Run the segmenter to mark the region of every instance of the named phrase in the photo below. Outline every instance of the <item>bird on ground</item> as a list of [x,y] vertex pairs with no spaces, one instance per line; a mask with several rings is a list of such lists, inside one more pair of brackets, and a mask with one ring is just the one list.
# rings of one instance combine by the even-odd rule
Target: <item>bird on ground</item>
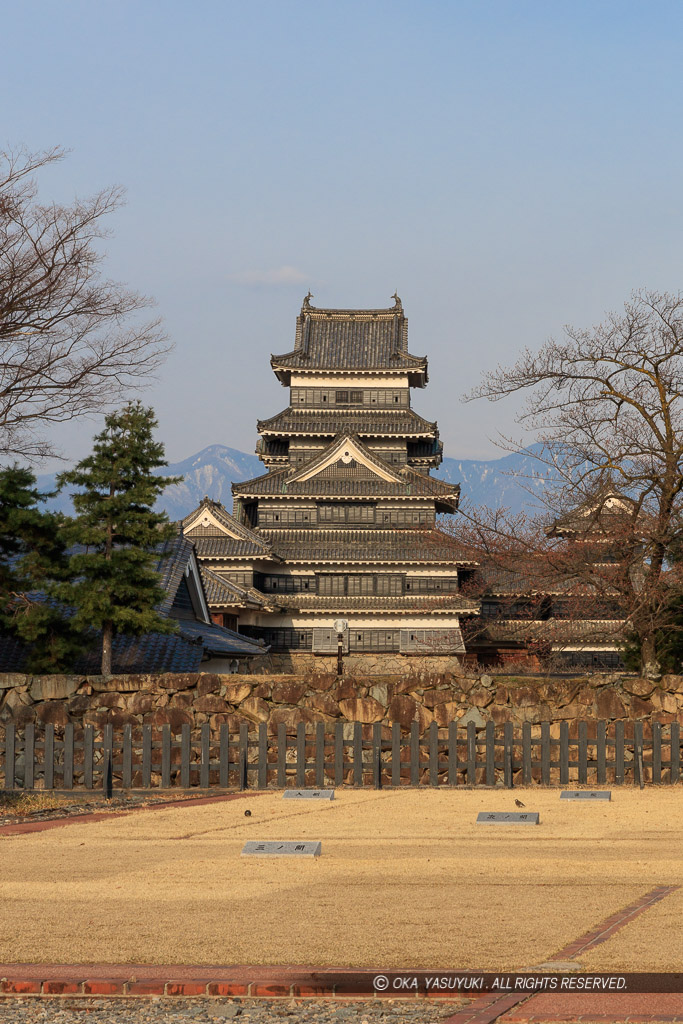
[[245,810],[244,814],[246,817],[250,817],[251,815],[251,811],[249,810]]
[[519,799],[515,799],[515,805],[518,807],[525,807],[525,804],[521,801]]

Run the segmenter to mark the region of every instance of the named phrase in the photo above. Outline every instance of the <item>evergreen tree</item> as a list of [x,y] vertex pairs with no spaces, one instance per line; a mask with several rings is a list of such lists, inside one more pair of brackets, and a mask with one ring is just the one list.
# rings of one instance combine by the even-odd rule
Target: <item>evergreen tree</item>
[[69,670],[85,647],[86,639],[78,630],[67,611],[55,601],[55,590],[68,580],[70,568],[61,534],[64,518],[40,509],[38,505],[50,496],[38,492],[35,477],[31,470],[14,465],[0,470],[0,630],[25,642],[28,649],[26,667],[29,672],[57,672]]
[[68,527],[69,540],[87,549],[72,555],[73,585],[62,591],[64,599],[76,608],[75,621],[83,628],[94,627],[102,632],[101,674],[110,674],[112,667],[112,642],[116,634],[138,636],[148,632],[172,633],[177,626],[156,611],[164,596],[156,566],[161,544],[174,535],[175,529],[164,513],[153,512],[153,506],[165,487],[182,479],[155,475],[152,471],[167,465],[162,444],[154,441],[153,432],[157,425],[153,410],[131,401],[125,408],[106,417],[105,428],[94,440],[93,453],[58,478],[60,486],[68,484],[80,489],[71,497],[77,514]]

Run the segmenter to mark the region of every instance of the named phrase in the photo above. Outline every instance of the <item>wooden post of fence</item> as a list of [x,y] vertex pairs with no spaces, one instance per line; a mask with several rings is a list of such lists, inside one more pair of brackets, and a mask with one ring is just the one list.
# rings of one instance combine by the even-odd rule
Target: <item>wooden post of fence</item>
[[495,786],[495,746],[494,723],[491,721],[486,723],[485,732],[485,746],[486,768],[486,786]]
[[670,728],[670,743],[671,757],[670,780],[673,783],[678,782],[680,777],[680,723],[671,723]]
[[[104,726],[103,737],[103,787],[106,799],[111,799],[113,795],[113,726],[109,723]],[[65,732],[65,746],[64,769],[66,778],[66,729]]]
[[122,784],[124,789],[130,789],[132,785],[132,729],[131,724],[125,724],[123,732],[122,776]]
[[286,776],[287,737],[285,723],[278,723],[277,736],[277,782],[278,788],[286,788]]
[[64,726],[63,749],[63,784],[65,789],[69,790],[73,789],[74,749],[74,730],[73,723],[69,722]]
[[266,722],[260,722],[258,729],[258,762],[257,785],[259,789],[266,789],[268,785],[268,727]]
[[617,721],[615,724],[615,738],[614,742],[615,748],[615,785],[621,785],[624,783],[625,774],[624,755],[624,721]]
[[190,743],[191,739],[189,722],[181,724],[181,787],[184,789],[190,789]]
[[15,786],[15,726],[11,722],[6,725],[5,742],[5,790],[13,790]]
[[504,723],[504,749],[503,753],[504,771],[504,785],[508,788],[513,788],[513,744],[514,740],[513,733],[513,723],[509,721]]
[[86,789],[93,790],[93,781],[94,741],[94,729],[92,725],[86,725],[84,728],[84,737],[83,741],[84,747],[84,785]]
[[661,724],[658,722],[653,722],[651,726],[652,730],[652,784],[661,784],[662,778],[661,741]]
[[229,725],[225,722],[221,724],[219,732],[219,786],[224,789],[229,788],[229,776],[230,766],[229,753],[230,749],[229,736]]
[[400,723],[396,721],[392,723],[391,754],[391,783],[392,787],[400,788],[401,782],[401,732]]
[[33,723],[27,723],[25,727],[24,736],[24,790],[32,790],[34,787],[35,740],[35,727]]
[[353,723],[353,772],[354,786],[362,787],[363,783],[363,757],[362,734],[362,726],[360,722]]
[[336,722],[334,730],[334,782],[335,786],[339,786],[343,784],[344,780],[344,747],[343,724],[340,722]]
[[162,726],[161,768],[162,782],[161,784],[164,789],[170,788],[171,766],[171,732],[169,723]]
[[634,784],[637,779],[641,790],[644,788],[643,755],[643,728],[642,721],[634,723]]
[[543,785],[550,785],[550,726],[549,722],[541,722],[541,780]]
[[210,779],[210,724],[206,722],[201,725],[200,788],[205,789],[209,789]]
[[600,785],[606,783],[606,723],[600,720],[597,724],[597,783]]
[[248,724],[245,722],[241,722],[239,732],[239,755],[238,759],[239,769],[239,786],[240,790],[246,790],[249,784],[248,773]]
[[436,721],[431,721],[429,728],[428,740],[429,748],[429,784],[433,787],[438,787],[439,783],[438,760],[438,726]]
[[44,786],[46,790],[50,790],[54,788],[54,724],[49,724],[45,727],[44,742]]
[[152,731],[150,725],[143,725],[142,730],[142,788],[151,788],[152,750]]
[[381,723],[374,723],[373,727],[372,748],[373,772],[373,783],[375,789],[382,789],[382,728]]
[[448,782],[449,786],[456,786],[458,781],[457,774],[458,768],[457,745],[457,726],[455,721],[450,721],[448,728]]
[[316,722],[315,739],[315,786],[320,789],[324,788],[325,782],[325,729],[324,722]]
[[303,788],[306,784],[305,774],[306,762],[306,743],[305,722],[298,722],[296,728],[296,784],[297,788]]
[[531,785],[532,779],[532,755],[531,732],[531,724],[525,721],[522,725],[522,745],[523,763],[522,767],[523,773],[523,784],[526,786]]
[[587,784],[588,775],[587,768],[587,722],[581,719],[578,724],[578,780],[580,784]]
[[413,721],[410,726],[410,782],[411,786],[419,786],[420,776],[420,747],[419,726],[417,722]]
[[567,721],[560,722],[560,785],[567,785],[569,781],[569,726]]
[[471,786],[476,785],[476,730],[475,723],[471,721],[467,723],[467,784]]

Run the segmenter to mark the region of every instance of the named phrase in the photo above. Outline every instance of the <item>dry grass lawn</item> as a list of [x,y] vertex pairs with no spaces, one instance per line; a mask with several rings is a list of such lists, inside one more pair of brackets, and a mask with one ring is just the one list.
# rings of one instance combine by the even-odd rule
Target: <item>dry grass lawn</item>
[[[394,968],[524,969],[549,959],[563,946],[656,885],[683,883],[681,789],[614,790],[612,803],[560,802],[558,789],[524,791],[337,791],[336,801],[292,804],[276,793],[205,806],[134,812],[116,819],[0,839],[0,961],[237,964],[297,964]],[[683,893],[670,896],[581,961],[592,969],[680,969],[683,956],[677,923],[683,910]],[[322,858],[314,860],[240,858],[245,839],[322,839]],[[480,810],[514,810],[515,795],[542,817],[539,827],[479,826],[474,823]]]

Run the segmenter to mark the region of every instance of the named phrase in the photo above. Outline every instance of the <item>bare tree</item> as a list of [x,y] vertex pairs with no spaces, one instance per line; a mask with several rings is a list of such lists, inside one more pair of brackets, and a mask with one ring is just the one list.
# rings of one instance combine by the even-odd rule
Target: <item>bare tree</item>
[[[680,544],[683,498],[683,295],[641,291],[634,293],[621,314],[610,314],[604,322],[587,331],[567,326],[563,340],[549,340],[536,354],[526,349],[514,366],[492,371],[469,397],[496,400],[520,392],[528,392],[528,401],[519,421],[533,429],[545,448],[542,455],[552,478],[548,492],[549,522],[579,508],[600,508],[607,496],[622,495],[626,499],[619,526],[619,545],[625,570],[609,572],[610,584],[621,592],[627,627],[638,640],[642,672],[657,675],[656,637],[664,630],[678,628],[670,613],[672,596],[680,593],[680,582],[671,555]],[[586,560],[584,572],[596,579],[594,553]]]
[[35,458],[55,453],[45,434],[50,424],[64,422],[108,407],[128,391],[145,385],[168,350],[159,320],[141,323],[136,314],[152,304],[150,300],[100,276],[101,255],[95,242],[106,235],[102,220],[121,206],[123,194],[116,186],[68,206],[39,203],[34,173],[64,157],[64,151],[58,148],[43,152],[0,153],[0,456]]

